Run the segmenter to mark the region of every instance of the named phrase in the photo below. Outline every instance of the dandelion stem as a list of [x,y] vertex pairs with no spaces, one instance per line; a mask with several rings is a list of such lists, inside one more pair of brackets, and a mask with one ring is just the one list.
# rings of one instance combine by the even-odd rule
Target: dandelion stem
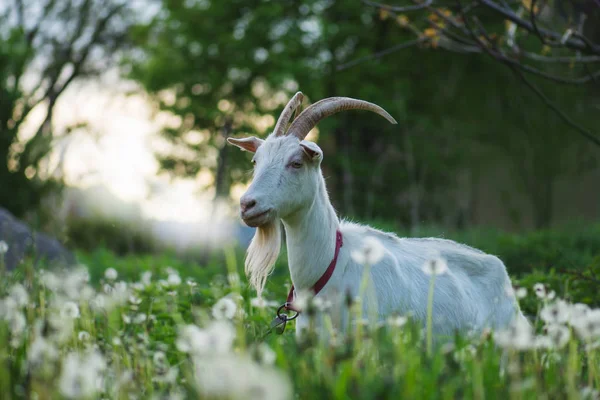
[[427,320],[426,347],[428,356],[432,356],[433,338],[432,334],[433,314],[433,309],[434,291],[435,279],[436,275],[434,272],[431,276],[428,297],[427,316]]

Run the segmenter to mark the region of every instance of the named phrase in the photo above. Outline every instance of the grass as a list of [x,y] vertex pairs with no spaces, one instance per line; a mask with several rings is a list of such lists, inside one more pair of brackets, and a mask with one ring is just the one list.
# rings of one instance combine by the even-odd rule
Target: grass
[[[301,399],[454,399],[459,398],[488,399],[595,399],[600,387],[600,328],[596,327],[595,336],[583,338],[576,323],[546,324],[546,328],[556,325],[567,340],[550,330],[545,334],[541,331],[543,322],[538,313],[538,335],[533,335],[516,330],[497,337],[488,332],[470,337],[457,336],[453,342],[437,345],[429,352],[421,328],[400,318],[392,318],[379,325],[356,323],[346,336],[332,333],[326,341],[311,331],[297,342],[292,322],[282,335],[265,335],[277,307],[255,307],[254,295],[243,277],[240,252],[231,249],[202,266],[183,262],[169,256],[117,257],[104,250],[79,255],[88,270],[71,270],[64,273],[34,271],[30,264],[2,277],[0,287],[0,391],[6,399],[31,398],[45,399],[66,398],[124,398],[285,399],[294,397]],[[285,268],[280,267],[267,286],[265,297],[274,303],[283,302],[289,286]],[[561,304],[541,293],[537,298],[530,284],[528,298],[539,311]],[[330,318],[315,308],[311,308],[314,318]],[[106,273],[111,267],[119,273],[117,279],[108,279],[113,271]]]

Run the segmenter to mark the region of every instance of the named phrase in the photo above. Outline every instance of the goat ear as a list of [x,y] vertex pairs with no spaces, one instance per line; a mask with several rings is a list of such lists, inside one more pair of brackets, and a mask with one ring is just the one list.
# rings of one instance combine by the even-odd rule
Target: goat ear
[[258,148],[265,141],[263,140],[252,136],[250,137],[237,139],[231,137],[227,138],[227,142],[238,147],[244,151],[248,151],[254,153],[255,153]]
[[303,151],[311,160],[316,161],[321,161],[323,157],[323,153],[322,151],[317,144],[314,143],[309,141],[304,140],[300,142],[300,145]]

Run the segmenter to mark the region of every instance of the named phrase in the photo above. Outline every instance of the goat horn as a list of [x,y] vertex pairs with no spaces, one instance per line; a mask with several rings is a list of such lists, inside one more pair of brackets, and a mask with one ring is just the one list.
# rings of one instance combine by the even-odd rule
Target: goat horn
[[273,136],[283,136],[285,133],[285,128],[291,117],[294,112],[302,103],[304,96],[301,92],[297,92],[287,104],[281,114],[279,118],[273,131]]
[[319,121],[329,116],[341,111],[357,109],[362,110],[367,110],[376,113],[385,118],[392,124],[397,124],[396,120],[382,108],[372,103],[356,99],[344,97],[331,97],[319,101],[306,108],[293,122],[288,130],[288,134],[295,136],[302,141],[307,136],[311,129],[315,127]]

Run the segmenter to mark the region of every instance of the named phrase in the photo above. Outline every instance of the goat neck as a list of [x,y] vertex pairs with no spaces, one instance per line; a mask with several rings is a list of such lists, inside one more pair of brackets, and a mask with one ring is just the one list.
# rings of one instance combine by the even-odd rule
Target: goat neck
[[339,228],[339,221],[327,195],[323,178],[321,177],[318,191],[311,204],[301,209],[282,220],[285,227],[289,269],[292,281],[296,291],[307,290],[314,285],[325,272],[334,256],[336,241],[336,232]]

